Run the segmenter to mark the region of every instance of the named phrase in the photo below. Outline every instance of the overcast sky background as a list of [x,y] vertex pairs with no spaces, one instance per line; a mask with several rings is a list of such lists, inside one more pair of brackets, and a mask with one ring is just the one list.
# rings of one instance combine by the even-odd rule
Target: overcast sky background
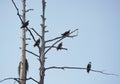
[[[53,66],[67,66],[86,67],[86,66],[90,60],[92,63],[92,69],[99,70],[110,73],[112,73],[120,75],[120,0],[46,0],[47,4],[46,11],[46,16],[47,20],[46,21],[47,29],[50,32],[46,34],[46,39],[55,38],[53,37],[59,36],[65,31],[71,29],[69,30],[73,30],[77,28],[79,29],[79,34],[77,37],[73,38],[69,38],[62,41],[63,43],[63,47],[68,48],[68,51],[63,50],[59,51],[56,51],[56,49],[53,49],[45,55],[49,58],[46,61],[46,67]],[[21,24],[19,19],[17,15],[16,14],[16,10],[13,5],[11,1],[12,0],[2,0],[0,4],[0,29],[1,27],[0,36],[0,44],[1,50],[0,55],[0,80],[1,80],[8,77],[18,77],[18,73],[17,70],[20,59],[21,52],[19,48],[21,45],[21,30],[20,28]],[[46,71],[45,80],[45,84],[80,84],[119,84],[120,82],[120,76],[111,76],[100,74],[101,73],[90,72],[90,74],[87,74],[85,70],[70,70],[64,69],[66,70],[50,70]],[[29,27],[33,27],[37,32],[41,33],[40,25],[41,21],[40,14],[41,16],[41,0],[27,0],[27,9],[30,8],[34,9],[34,11],[28,12],[26,18],[26,19],[31,21],[30,22]],[[28,73],[28,77],[32,77],[36,79],[37,80],[39,80],[39,71],[38,73],[39,66],[38,61],[36,57],[28,53],[27,52],[27,57],[29,64],[30,68]],[[27,41],[28,44],[27,49],[37,53],[37,48],[33,47],[34,42],[32,41]],[[15,0],[16,3],[21,13],[21,9],[22,3],[21,5],[21,0]],[[15,82],[12,80],[8,80],[1,83],[2,84],[12,84]],[[35,84],[32,80],[28,80],[26,84]],[[27,33],[27,36],[30,37],[29,33]],[[36,39],[38,38],[36,35]]]

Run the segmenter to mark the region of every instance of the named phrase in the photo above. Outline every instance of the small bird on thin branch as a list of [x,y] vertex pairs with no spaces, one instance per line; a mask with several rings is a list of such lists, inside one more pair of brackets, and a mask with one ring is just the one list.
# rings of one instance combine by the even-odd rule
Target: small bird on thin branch
[[40,38],[35,42],[34,47],[37,46],[39,46],[40,42]]
[[29,24],[29,20],[27,21],[26,22],[22,24],[21,28],[27,27]]
[[62,48],[62,42],[58,44],[57,49],[58,50]]
[[62,34],[60,34],[64,37],[68,36],[70,34],[70,30],[67,31]]
[[91,62],[89,62],[89,64],[87,66],[87,72],[89,73],[91,69]]

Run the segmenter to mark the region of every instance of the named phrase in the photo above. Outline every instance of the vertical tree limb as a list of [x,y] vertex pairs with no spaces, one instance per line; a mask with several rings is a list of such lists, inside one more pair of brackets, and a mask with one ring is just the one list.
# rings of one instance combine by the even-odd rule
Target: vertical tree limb
[[[22,65],[20,71],[20,79],[24,79],[25,80],[20,80],[20,84],[26,84],[26,79],[25,81],[26,77],[25,78],[26,74],[25,72],[26,72],[25,68],[26,70],[25,66],[26,68],[25,64],[26,54],[25,49],[26,51],[26,44],[25,46],[26,42],[26,32],[25,28],[22,28],[22,41],[21,54],[21,59]],[[26,11],[25,13],[26,9],[26,0],[22,0],[22,4],[23,8],[22,13],[22,20],[24,24],[26,21]]]

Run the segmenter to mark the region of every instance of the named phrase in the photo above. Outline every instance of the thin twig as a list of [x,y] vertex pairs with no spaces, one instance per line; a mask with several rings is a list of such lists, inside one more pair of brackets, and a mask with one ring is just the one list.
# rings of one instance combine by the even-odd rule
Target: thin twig
[[35,38],[31,31],[28,27],[25,28],[28,30],[34,41],[35,42],[36,42]]
[[17,11],[17,14],[19,18],[21,21],[22,24],[23,22],[21,16],[19,12],[19,10],[14,1],[15,0],[12,0],[12,2]]
[[39,82],[33,78],[31,77],[30,77],[25,80],[30,80],[30,79],[39,84]]
[[61,37],[62,36],[58,37],[45,41],[46,42],[50,42],[61,38]]
[[37,57],[38,57],[40,56],[36,54],[31,51],[27,50],[24,50],[27,52]]
[[19,83],[21,82],[18,80],[30,80],[30,79],[39,84],[39,82],[33,78],[31,77],[30,77],[26,79],[15,78],[9,77],[11,78],[6,78],[0,81],[1,82],[3,82],[7,80],[12,80],[10,79],[17,81]]
[[1,82],[8,80],[12,80],[10,79],[17,81],[19,84],[19,81],[20,83],[19,78],[14,78],[10,77],[12,78],[6,78],[0,81]]
[[107,75],[110,75],[119,76],[119,75],[111,73],[106,73],[102,71],[94,70],[93,69],[90,71],[96,72]]
[[42,39],[41,35],[38,34],[34,28],[31,28],[36,34],[37,35]]
[[27,12],[35,10],[33,9],[29,9],[27,10],[25,11]]
[[[61,48],[59,49],[68,50],[67,48],[66,48]],[[52,46],[47,46],[44,48],[48,48]],[[55,46],[53,46],[53,48],[58,48]]]

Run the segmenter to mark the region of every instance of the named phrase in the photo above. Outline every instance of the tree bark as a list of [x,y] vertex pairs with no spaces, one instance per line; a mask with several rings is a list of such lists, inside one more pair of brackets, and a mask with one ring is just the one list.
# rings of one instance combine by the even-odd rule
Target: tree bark
[[39,58],[40,64],[40,82],[39,80],[40,84],[44,84],[45,68],[44,66],[45,64],[45,53],[44,55],[45,49],[45,26],[46,28],[45,23],[45,8],[46,4],[45,0],[42,0],[42,15],[41,16],[42,20],[41,29],[42,27],[41,31],[42,29],[41,36],[42,36],[41,41],[41,46],[40,59]]
[[[22,62],[20,70],[20,84],[26,84],[26,73],[24,72],[26,72],[25,68],[26,70],[25,66],[26,52],[25,53],[26,47],[26,33],[25,28],[22,28],[22,42],[21,55],[21,62]],[[26,0],[22,0],[22,4],[23,8],[22,13],[22,19],[23,23],[21,24],[25,23],[25,19],[26,17],[25,12],[26,14],[25,10],[26,12]]]

